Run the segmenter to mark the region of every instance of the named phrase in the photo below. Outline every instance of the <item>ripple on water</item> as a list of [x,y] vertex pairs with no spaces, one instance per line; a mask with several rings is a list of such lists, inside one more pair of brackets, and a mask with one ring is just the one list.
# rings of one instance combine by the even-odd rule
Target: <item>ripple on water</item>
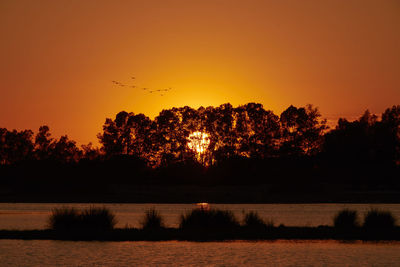
[[335,241],[301,241],[249,242],[245,241],[225,242],[180,242],[176,241],[160,242],[90,242],[22,240],[0,240],[0,266],[139,266],[149,265],[156,266],[164,265],[187,266],[315,266],[397,266],[400,261],[400,242],[382,242],[378,243],[364,242],[343,243]]

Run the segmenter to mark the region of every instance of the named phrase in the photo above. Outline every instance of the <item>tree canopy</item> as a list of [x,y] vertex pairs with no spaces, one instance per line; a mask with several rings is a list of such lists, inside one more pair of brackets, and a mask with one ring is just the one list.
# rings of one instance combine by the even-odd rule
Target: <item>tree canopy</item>
[[[379,117],[367,111],[357,120],[351,122],[341,117],[335,129],[328,130],[326,120],[322,119],[318,109],[310,105],[303,107],[290,106],[278,116],[258,103],[250,103],[236,107],[227,103],[220,106],[194,109],[188,106],[163,110],[153,120],[142,114],[123,111],[119,112],[114,119],[106,118],[102,131],[98,136],[101,147],[96,149],[90,144],[79,147],[65,135],[57,139],[51,137],[49,126],[44,125],[40,127],[36,135],[30,130],[17,131],[0,128],[0,164],[7,165],[29,160],[50,161],[65,163],[76,163],[82,160],[109,159],[119,155],[131,156],[142,160],[150,167],[157,167],[191,161],[199,161],[207,167],[234,158],[262,159],[289,157],[312,157],[320,155],[331,160],[352,163],[372,161],[399,164],[400,158],[400,105],[389,108]],[[207,148],[200,152],[189,148],[190,135],[195,132],[204,133],[207,137]]]

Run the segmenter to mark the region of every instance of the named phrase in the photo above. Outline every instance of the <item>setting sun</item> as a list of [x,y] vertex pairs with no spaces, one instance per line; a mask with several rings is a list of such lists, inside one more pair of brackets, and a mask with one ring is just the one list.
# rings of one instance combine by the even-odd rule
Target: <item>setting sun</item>
[[198,131],[191,133],[188,138],[189,142],[188,143],[189,150],[190,149],[198,154],[201,154],[205,152],[208,147],[210,143],[210,139],[208,134]]

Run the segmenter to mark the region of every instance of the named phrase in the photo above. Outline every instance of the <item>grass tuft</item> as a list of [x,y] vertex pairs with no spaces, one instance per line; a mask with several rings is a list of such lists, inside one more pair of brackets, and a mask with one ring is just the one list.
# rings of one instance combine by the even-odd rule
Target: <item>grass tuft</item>
[[334,216],[334,227],[338,229],[347,230],[355,229],[355,228],[359,227],[359,223],[357,211],[354,210],[344,209],[340,211]]
[[159,229],[164,228],[164,222],[163,218],[159,212],[153,208],[146,211],[143,219],[141,222],[142,229],[147,229],[145,230],[154,229]]
[[81,212],[81,219],[82,227],[85,228],[89,229],[108,230],[112,230],[115,226],[117,222],[114,214],[108,209],[104,207],[91,207],[88,209],[86,209]]
[[221,229],[225,230],[239,227],[239,224],[236,218],[232,212],[227,210],[212,209],[208,210],[199,209],[195,209],[180,217],[180,229]]
[[392,213],[388,211],[382,211],[374,209],[370,209],[365,216],[363,227],[367,229],[391,229],[395,227],[395,224],[396,220]]
[[55,230],[59,231],[94,230],[112,230],[116,224],[115,215],[111,211],[104,207],[99,208],[95,207],[91,207],[82,211],[80,211],[74,208],[63,207],[53,209],[48,221],[49,228]]
[[63,231],[73,229],[77,227],[79,219],[80,216],[79,211],[74,208],[64,207],[60,207],[62,208],[54,208],[48,220],[48,224],[50,229]]
[[272,219],[268,221],[267,222],[260,217],[257,212],[251,211],[247,213],[244,215],[243,226],[249,229],[261,229],[272,228],[274,227],[274,223]]

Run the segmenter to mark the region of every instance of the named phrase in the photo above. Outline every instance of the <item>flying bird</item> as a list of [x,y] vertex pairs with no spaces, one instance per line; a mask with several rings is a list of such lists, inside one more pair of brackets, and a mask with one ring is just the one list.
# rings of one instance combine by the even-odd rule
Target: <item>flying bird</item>
[[[170,87],[168,88],[154,89],[146,87],[139,87],[135,85],[129,84],[125,84],[115,80],[112,80],[112,83],[116,85],[121,87],[138,88],[142,89],[142,90],[154,95],[158,95],[162,97],[165,96],[166,92],[167,92],[173,89]],[[131,80],[136,80],[136,77],[132,76],[131,75]],[[154,93],[159,93],[157,94],[152,94]]]

